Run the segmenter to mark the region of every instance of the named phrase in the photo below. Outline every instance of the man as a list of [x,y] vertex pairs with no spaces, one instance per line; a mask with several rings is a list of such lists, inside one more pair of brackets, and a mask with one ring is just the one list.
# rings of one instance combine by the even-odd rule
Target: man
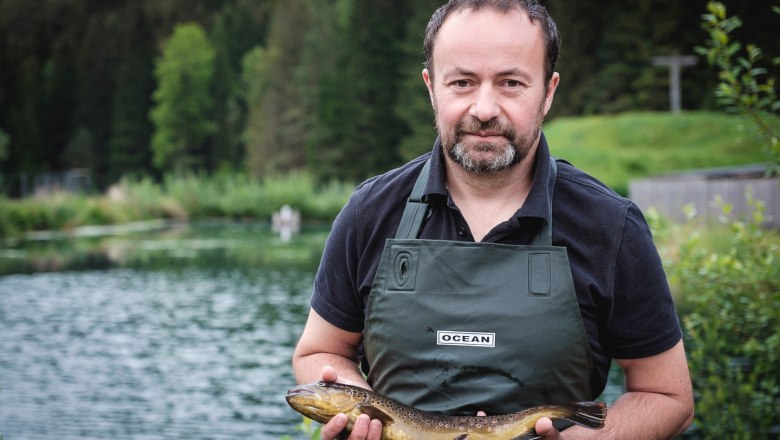
[[[429,91],[439,135],[431,154],[361,184],[334,223],[315,282],[310,315],[292,361],[298,382],[325,380],[361,385],[418,408],[452,414],[508,413],[539,404],[593,399],[603,391],[611,359],[615,359],[625,372],[626,392],[609,409],[605,429],[595,431],[575,426],[561,431],[546,418],[537,422],[536,431],[547,438],[669,438],[682,432],[692,422],[693,399],[679,325],[661,264],[646,224],[637,207],[567,163],[552,160],[540,126],[550,108],[560,77],[554,71],[559,45],[557,29],[545,10],[533,0],[452,0],[435,12],[426,31],[424,81]],[[379,439],[382,422],[361,415],[353,429],[350,439]],[[347,421],[340,414],[322,428],[322,439],[335,439]]]

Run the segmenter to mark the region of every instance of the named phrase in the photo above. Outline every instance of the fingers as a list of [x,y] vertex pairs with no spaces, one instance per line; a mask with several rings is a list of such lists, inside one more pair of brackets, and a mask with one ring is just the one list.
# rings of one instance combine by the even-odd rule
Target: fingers
[[546,439],[550,439],[554,440],[559,438],[559,432],[554,426],[551,420],[547,417],[543,417],[538,419],[535,425],[535,429],[537,434],[542,436]]
[[380,440],[382,435],[382,427],[383,429],[382,422],[379,420],[375,419],[370,421],[369,434],[367,438],[369,440]]
[[336,414],[329,422],[322,426],[321,431],[321,436],[322,440],[335,440],[347,425],[348,417],[344,414]]
[[348,440],[380,440],[381,437],[382,425],[380,421],[376,419],[372,420],[366,415],[364,414],[359,416],[356,420],[351,434]]
[[[381,440],[382,425],[379,420],[372,420],[364,414],[359,416],[355,421],[349,440]],[[322,440],[336,440],[347,424],[347,416],[344,414],[337,414],[326,424],[322,426],[321,433]]]

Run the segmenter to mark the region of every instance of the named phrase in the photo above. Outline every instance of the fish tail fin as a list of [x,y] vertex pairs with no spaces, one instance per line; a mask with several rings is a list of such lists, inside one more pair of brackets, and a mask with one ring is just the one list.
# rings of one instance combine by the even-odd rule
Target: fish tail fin
[[[607,411],[605,402],[588,401],[584,402],[556,405],[547,408],[554,409],[554,410],[542,415],[553,419],[554,424],[558,429],[562,429],[572,426],[566,422],[560,423],[562,419],[575,424],[594,429],[598,429],[604,426]],[[539,436],[534,429],[531,430],[511,439],[512,440],[539,440],[545,437]]]
[[591,402],[582,402],[565,405],[571,412],[571,414],[564,417],[566,420],[585,427],[595,429],[602,428],[604,425],[607,412],[606,404],[603,402],[589,401]]

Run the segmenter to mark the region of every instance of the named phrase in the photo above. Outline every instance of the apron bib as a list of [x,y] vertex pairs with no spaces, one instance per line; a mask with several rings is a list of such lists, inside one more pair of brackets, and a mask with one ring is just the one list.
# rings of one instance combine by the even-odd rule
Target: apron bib
[[[589,341],[582,322],[565,247],[551,247],[551,225],[544,226],[529,246],[415,239],[428,208],[420,197],[429,172],[427,163],[417,181],[402,218],[396,238],[387,240],[368,301],[364,334],[365,357],[369,367],[367,377],[375,391],[422,410],[471,415],[481,409],[492,415],[509,413],[540,404],[562,403],[592,399],[590,384],[592,362]],[[555,163],[551,158],[551,179],[555,180]]]

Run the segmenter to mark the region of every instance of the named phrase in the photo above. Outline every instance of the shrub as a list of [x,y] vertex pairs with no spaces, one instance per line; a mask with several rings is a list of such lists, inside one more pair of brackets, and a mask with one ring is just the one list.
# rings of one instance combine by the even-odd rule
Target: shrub
[[722,439],[770,438],[770,433],[780,425],[780,335],[780,265],[778,259],[780,240],[776,231],[763,230],[760,226],[764,219],[762,202],[750,200],[754,207],[753,219],[745,220],[731,220],[727,223],[731,232],[728,244],[715,251],[703,245],[701,236],[695,233],[680,246],[677,263],[670,268],[689,309],[683,321],[696,400],[696,417],[693,430],[705,438]]
[[[780,56],[767,61],[762,49],[752,44],[744,44],[731,34],[742,26],[743,22],[736,16],[728,16],[724,4],[718,1],[708,1],[707,6],[708,13],[703,16],[703,28],[710,35],[705,47],[697,47],[697,52],[705,56],[710,64],[717,67],[719,82],[714,93],[720,103],[728,109],[744,116],[751,121],[766,140],[768,155],[773,165],[773,172],[780,172],[780,129],[777,116],[780,111],[780,100],[777,95],[776,80],[766,65],[780,66]],[[780,14],[780,6],[773,6],[772,11],[776,14]]]

